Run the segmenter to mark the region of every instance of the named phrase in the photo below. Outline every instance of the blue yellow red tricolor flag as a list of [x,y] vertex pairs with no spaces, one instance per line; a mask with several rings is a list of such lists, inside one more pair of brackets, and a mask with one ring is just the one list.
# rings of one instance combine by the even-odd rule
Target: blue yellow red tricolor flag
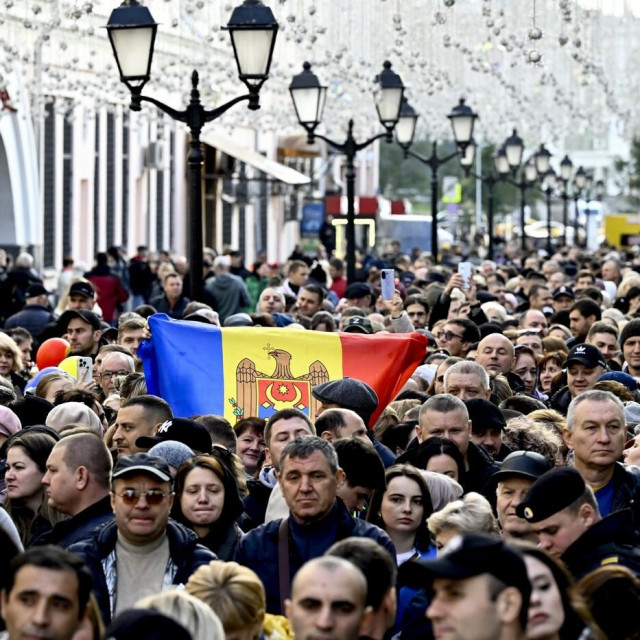
[[315,402],[310,392],[314,386],[326,381],[350,377],[364,381],[377,392],[381,409],[392,400],[425,356],[427,340],[419,333],[365,335],[349,333],[329,333],[256,327],[220,328],[195,322],[171,320],[165,314],[156,314],[148,320],[153,339],[143,342],[138,351],[143,363],[149,393],[162,397],[170,404],[175,415],[185,417],[197,414],[222,414],[233,424],[243,417],[255,416],[267,418],[282,408],[295,408],[315,419]]

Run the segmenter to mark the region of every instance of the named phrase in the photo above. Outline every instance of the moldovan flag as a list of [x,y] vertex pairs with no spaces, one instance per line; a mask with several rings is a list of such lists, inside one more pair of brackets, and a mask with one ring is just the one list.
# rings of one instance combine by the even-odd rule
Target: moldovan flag
[[176,416],[183,417],[199,414],[221,414],[233,424],[245,417],[269,418],[276,411],[286,408],[296,408],[315,420],[316,401],[311,394],[312,387],[323,382],[349,377],[364,381],[375,390],[379,398],[380,411],[392,400],[425,357],[427,340],[422,334],[377,334],[331,333],[255,327],[219,328],[196,322],[172,320],[163,314],[155,314],[148,320],[152,338],[142,343],[137,354],[142,357],[148,392],[166,399]]

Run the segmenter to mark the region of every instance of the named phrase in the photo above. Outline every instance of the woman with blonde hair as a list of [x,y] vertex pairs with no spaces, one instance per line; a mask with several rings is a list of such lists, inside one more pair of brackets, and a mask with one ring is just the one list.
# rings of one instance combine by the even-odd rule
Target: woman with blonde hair
[[266,614],[266,596],[263,584],[257,575],[250,569],[235,562],[224,562],[216,560],[197,569],[188,580],[185,591],[202,601],[212,609],[219,618],[224,629],[226,640],[256,640],[264,632],[266,637],[272,639],[293,637],[285,617]]
[[225,632],[219,618],[212,609],[199,599],[183,590],[172,589],[144,598],[137,602],[134,608],[151,610],[165,615],[183,626],[190,634],[193,640],[225,640]]
[[439,511],[433,513],[427,520],[429,530],[435,542],[436,549],[439,554],[448,541],[457,535],[472,532],[481,532],[499,534],[499,526],[488,500],[478,493],[470,492],[458,500],[451,502]]
[[17,392],[22,395],[27,381],[18,374],[22,371],[23,365],[22,353],[17,344],[10,336],[4,333],[0,333],[0,375],[9,379]]

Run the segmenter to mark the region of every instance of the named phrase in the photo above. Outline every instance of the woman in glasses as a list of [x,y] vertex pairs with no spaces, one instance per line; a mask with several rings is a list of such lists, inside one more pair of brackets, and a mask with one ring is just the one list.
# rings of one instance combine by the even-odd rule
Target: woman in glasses
[[195,531],[201,543],[212,551],[222,560],[231,560],[241,535],[236,519],[244,511],[235,477],[221,458],[222,454],[214,450],[213,455],[198,456],[185,462],[178,471],[175,483],[176,496],[173,508],[173,518]]

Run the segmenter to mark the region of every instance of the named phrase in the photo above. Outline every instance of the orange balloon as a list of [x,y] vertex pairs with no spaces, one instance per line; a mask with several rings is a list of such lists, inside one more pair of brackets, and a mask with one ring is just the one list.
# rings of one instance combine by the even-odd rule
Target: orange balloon
[[56,366],[66,357],[70,346],[68,342],[61,338],[51,338],[44,341],[39,348],[36,355],[36,363],[39,370],[49,367]]

